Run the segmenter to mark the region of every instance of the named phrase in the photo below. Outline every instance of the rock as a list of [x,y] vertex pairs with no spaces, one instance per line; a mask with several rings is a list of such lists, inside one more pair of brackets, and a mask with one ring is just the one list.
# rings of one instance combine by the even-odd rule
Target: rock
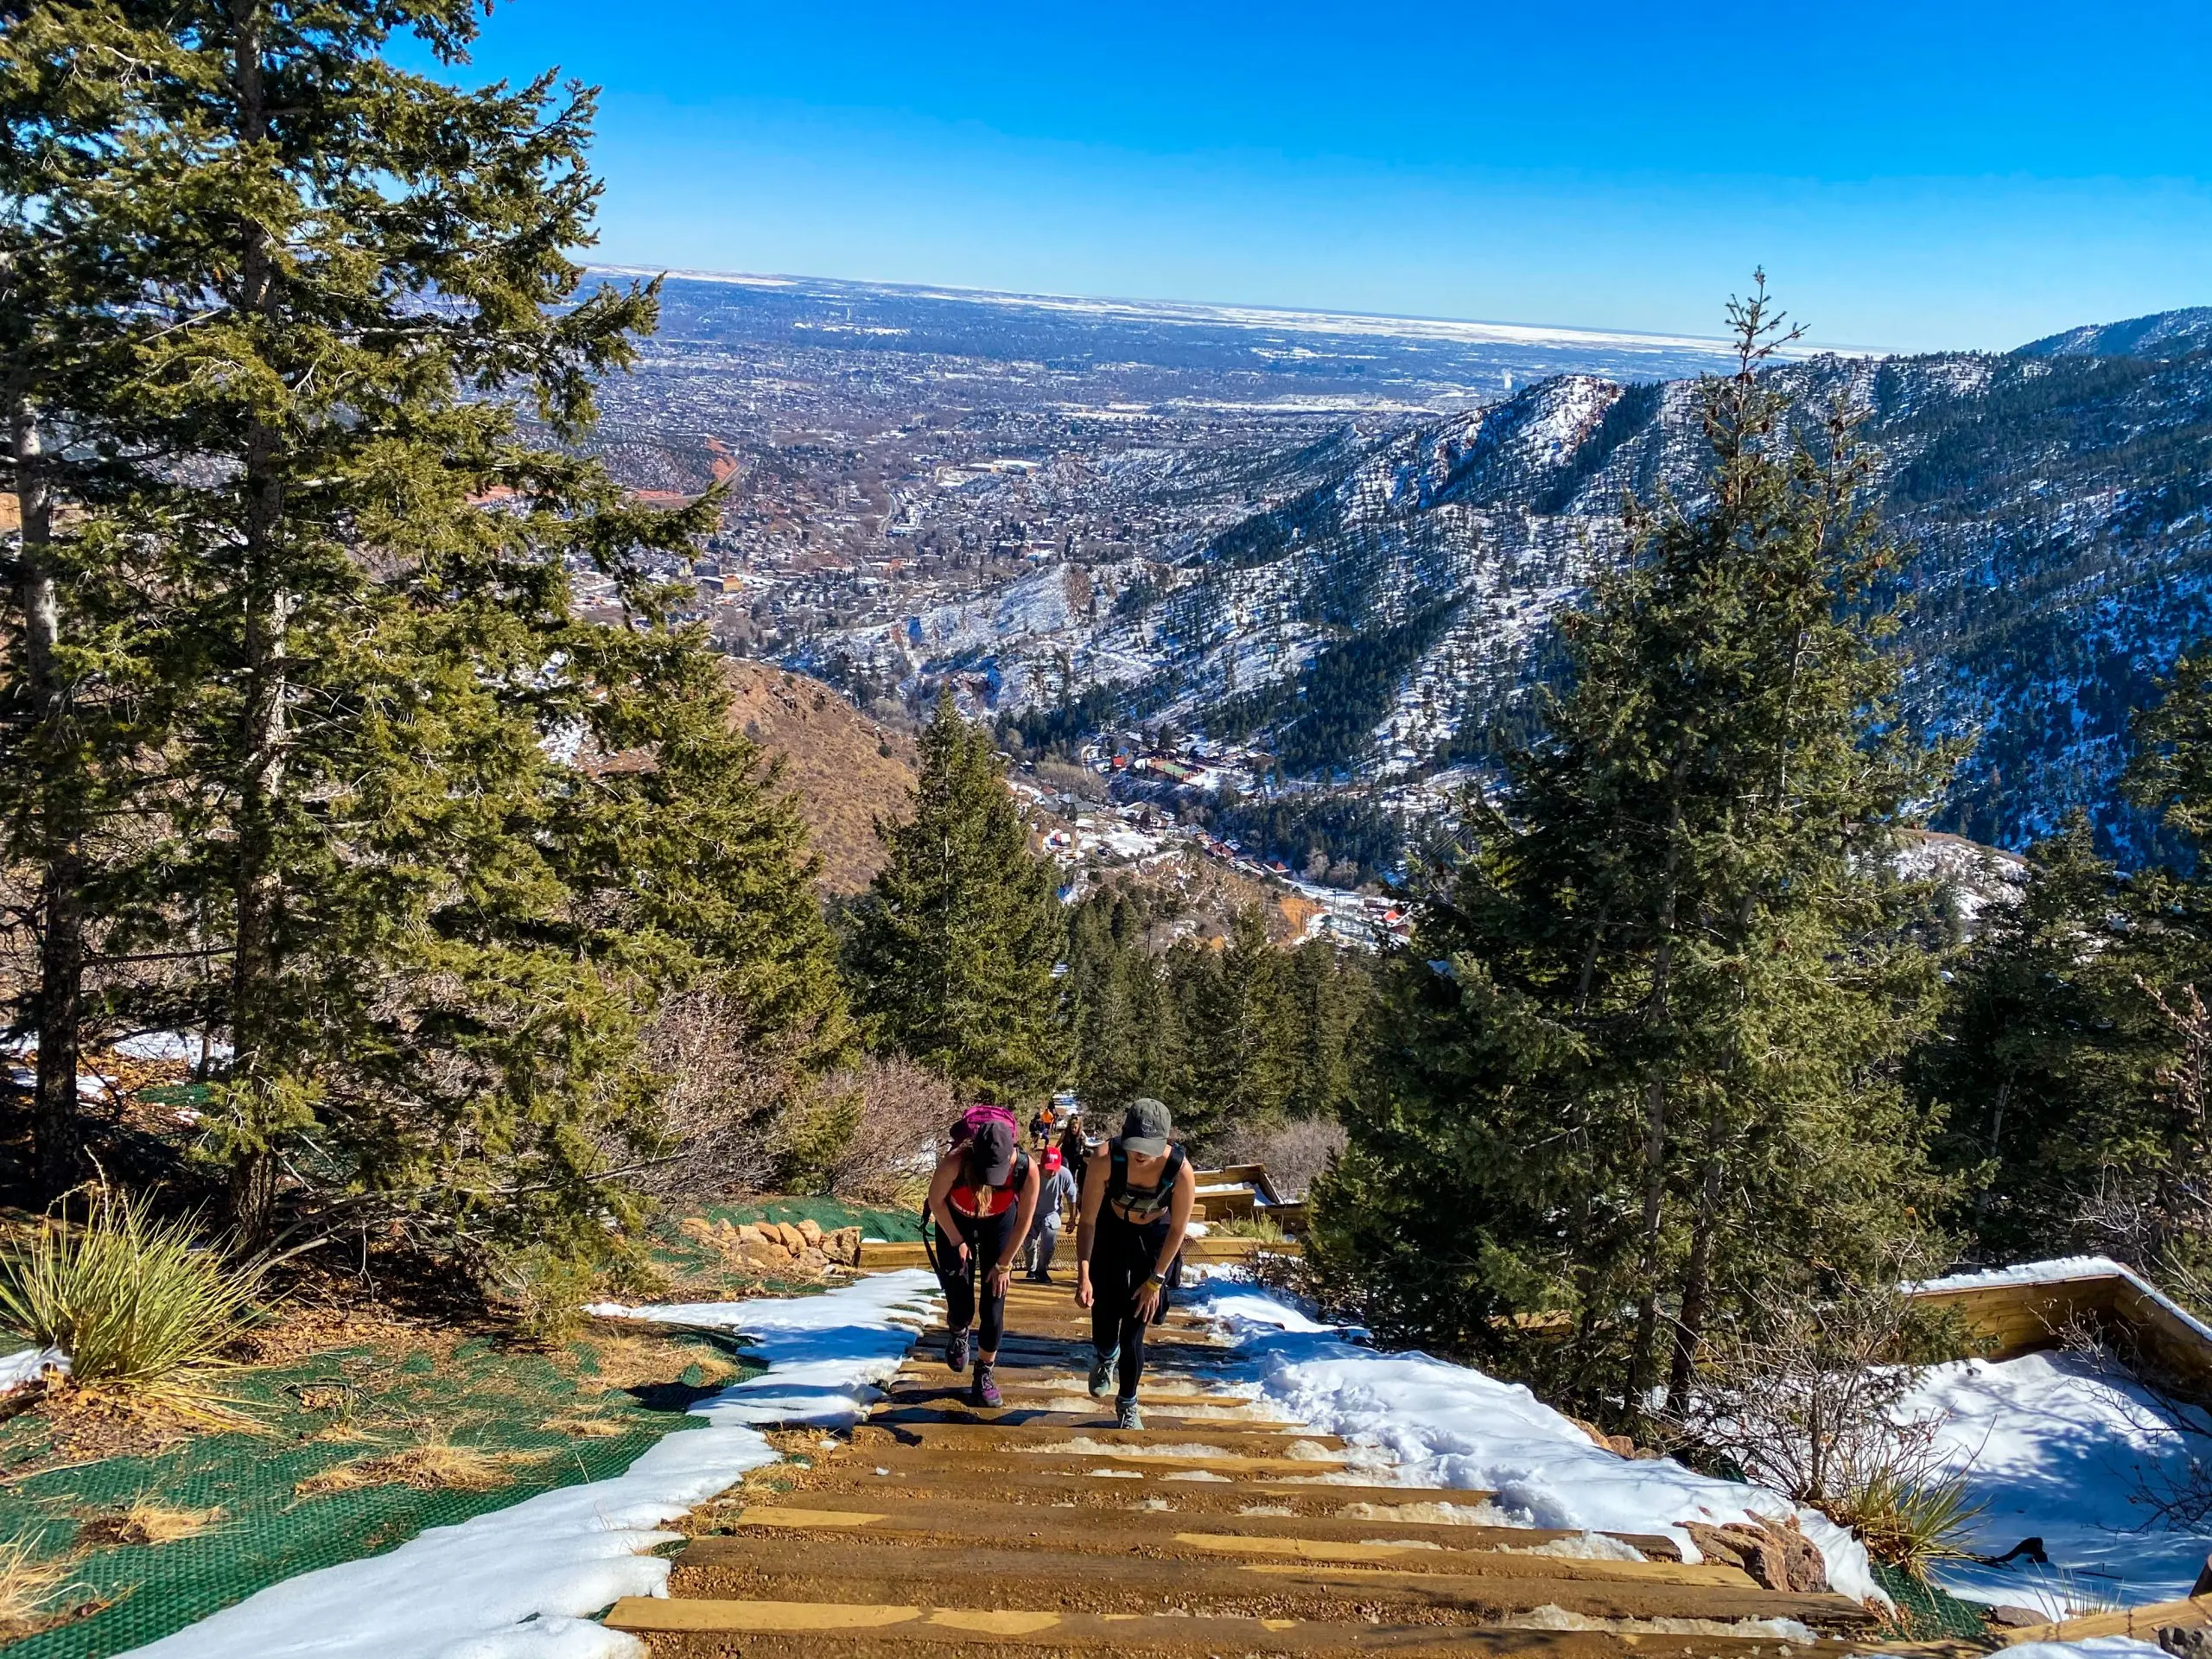
[[2050,1616],[2038,1610],[2015,1605],[1999,1604],[1986,1607],[1984,1611],[1988,1621],[2000,1629],[2011,1630],[2022,1629],[2050,1623]]
[[800,1220],[796,1225],[808,1248],[819,1249],[824,1231],[817,1222],[810,1217]]
[[1824,1558],[1818,1546],[1803,1533],[1794,1516],[1780,1524],[1765,1516],[1758,1517],[1758,1526],[1783,1549],[1784,1559],[1785,1583],[1780,1586],[1795,1592],[1809,1594],[1827,1593],[1831,1587],[1826,1573]]
[[1681,1525],[1706,1560],[1740,1568],[1747,1568],[1739,1541],[1721,1529],[1705,1522],[1684,1522]]
[[784,1248],[795,1255],[804,1250],[808,1246],[804,1234],[796,1226],[786,1223],[768,1224],[775,1228]]
[[1683,1522],[1683,1527],[1707,1560],[1738,1567],[1764,1589],[1819,1594],[1829,1590],[1823,1558],[1817,1547],[1798,1528],[1794,1518],[1780,1523],[1761,1516],[1755,1523],[1736,1522],[1720,1528],[1700,1522]]
[[832,1261],[846,1266],[857,1267],[861,1261],[862,1230],[856,1225],[837,1229],[829,1234],[823,1248]]

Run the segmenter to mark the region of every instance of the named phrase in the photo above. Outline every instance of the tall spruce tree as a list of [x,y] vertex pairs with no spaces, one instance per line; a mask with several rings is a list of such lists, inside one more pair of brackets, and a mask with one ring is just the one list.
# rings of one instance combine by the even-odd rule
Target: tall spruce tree
[[1032,850],[987,732],[963,720],[946,686],[919,743],[920,770],[908,819],[879,828],[890,857],[855,911],[848,955],[855,1003],[877,1041],[949,1077],[957,1087],[1008,1100],[1046,1092],[1058,1082],[1065,1059],[1055,973],[1066,934],[1055,871]]
[[[1473,822],[1479,847],[1425,908],[1414,947],[1389,976],[1374,1062],[1347,1115],[1351,1149],[1316,1195],[1321,1261],[1388,1324],[1535,1371],[1598,1415],[1634,1417],[1659,1381],[1679,1402],[1710,1322],[1753,1317],[1763,1299],[1827,1269],[1870,1268],[1928,1197],[1922,1126],[1897,1082],[1900,1049],[1923,1018],[1933,980],[1882,855],[1908,802],[1925,795],[1931,766],[1896,723],[1881,584],[1897,558],[1859,496],[1867,472],[1847,411],[1830,416],[1812,449],[1792,441],[1784,394],[1759,374],[1779,326],[1762,286],[1732,310],[1739,370],[1701,388],[1701,415],[1715,459],[1700,499],[1634,523],[1634,552],[1564,627],[1572,680],[1540,746],[1511,755],[1506,800]],[[1564,1314],[1570,1336],[1539,1346],[1512,1314]]]
[[[399,1210],[464,1249],[577,1258],[605,1252],[623,1147],[653,1141],[652,1079],[640,1061],[640,1028],[662,997],[706,982],[739,997],[753,1027],[805,1061],[835,1056],[848,1040],[826,933],[808,889],[803,836],[755,747],[728,731],[728,694],[703,636],[673,626],[639,555],[683,551],[716,512],[711,497],[672,514],[638,510],[595,464],[530,440],[524,414],[566,447],[589,427],[595,379],[627,364],[656,308],[650,289],[583,290],[569,250],[589,244],[597,186],[584,162],[593,96],[580,86],[461,88],[397,67],[385,50],[404,31],[450,68],[463,65],[478,14],[459,0],[354,0],[315,6],[235,0],[157,8],[47,3],[11,17],[10,59],[95,79],[126,65],[127,103],[105,143],[42,207],[130,283],[104,303],[128,360],[127,397],[95,383],[88,359],[54,378],[56,408],[96,429],[119,474],[87,516],[155,551],[164,691],[175,710],[138,829],[161,879],[124,921],[221,972],[146,988],[163,1007],[196,999],[232,1048],[215,1074],[202,1151],[227,1170],[232,1221],[248,1241],[268,1236],[280,1194]],[[608,628],[572,614],[571,568],[613,576],[628,621]]]
[[6,542],[8,646],[0,652],[0,811],[11,876],[30,893],[23,923],[36,939],[37,973],[15,1009],[14,1028],[38,1041],[32,1118],[34,1184],[52,1198],[80,1178],[79,1066],[82,1047],[101,1026],[92,987],[102,914],[129,886],[130,836],[115,833],[148,771],[144,751],[159,723],[146,660],[154,636],[143,600],[154,576],[135,547],[83,510],[115,485],[100,415],[129,376],[115,308],[130,296],[130,270],[81,228],[73,207],[80,188],[100,174],[129,117],[130,80],[127,63],[111,58],[89,66],[48,56],[34,11],[0,4],[0,397],[7,429],[0,451],[0,492],[13,497],[16,522]]

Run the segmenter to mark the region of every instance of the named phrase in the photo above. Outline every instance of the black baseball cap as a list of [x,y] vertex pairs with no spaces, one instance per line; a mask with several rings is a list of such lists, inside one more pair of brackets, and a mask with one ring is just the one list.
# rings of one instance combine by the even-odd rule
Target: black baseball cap
[[1010,1178],[1015,1156],[1015,1136],[1013,1126],[1001,1120],[982,1124],[972,1139],[970,1154],[977,1179],[986,1185],[1002,1186]]
[[1141,1097],[1133,1102],[1124,1118],[1120,1138],[1125,1151],[1147,1156],[1159,1155],[1166,1153],[1173,1125],[1168,1107],[1156,1098]]

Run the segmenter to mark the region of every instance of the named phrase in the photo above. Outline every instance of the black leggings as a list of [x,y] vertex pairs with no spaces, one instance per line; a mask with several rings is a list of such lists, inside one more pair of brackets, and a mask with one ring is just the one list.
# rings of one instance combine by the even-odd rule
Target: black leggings
[[980,1217],[959,1216],[960,1236],[969,1245],[968,1261],[963,1268],[955,1240],[941,1236],[937,1243],[938,1274],[947,1300],[947,1328],[954,1332],[964,1330],[981,1315],[978,1344],[980,1353],[996,1354],[1003,1334],[1005,1297],[993,1289],[991,1271],[1006,1254],[1017,1210],[1011,1208],[998,1216]]
[[[1140,1228],[1107,1209],[1103,1209],[1097,1221],[1090,1265],[1090,1283],[1094,1295],[1092,1315],[1094,1350],[1102,1357],[1118,1349],[1118,1396],[1125,1401],[1136,1395],[1143,1368],[1145,1323],[1135,1313],[1136,1294],[1158,1265],[1159,1253],[1166,1242],[1170,1223],[1166,1217]],[[1166,1317],[1169,1289],[1163,1284],[1152,1319],[1154,1323]]]

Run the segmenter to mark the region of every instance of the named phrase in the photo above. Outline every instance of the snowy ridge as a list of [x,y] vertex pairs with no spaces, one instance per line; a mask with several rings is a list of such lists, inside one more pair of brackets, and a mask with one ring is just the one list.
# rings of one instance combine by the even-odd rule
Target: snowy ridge
[[601,1313],[741,1333],[769,1360],[769,1370],[692,1407],[705,1427],[669,1433],[616,1478],[558,1489],[452,1527],[431,1529],[389,1553],[296,1575],[134,1653],[134,1659],[644,1659],[645,1645],[586,1617],[625,1596],[665,1596],[670,1560],[643,1553],[681,1538],[664,1525],[778,1457],[758,1429],[772,1422],[848,1422],[857,1417],[911,1345],[934,1279],[918,1270],[874,1276],[818,1297],[592,1310]]
[[1203,1310],[1222,1323],[1257,1363],[1262,1391],[1312,1427],[1395,1454],[1397,1478],[1409,1484],[1487,1490],[1503,1524],[1607,1533],[1664,1534],[1675,1541],[1688,1561],[1702,1559],[1683,1521],[1723,1525],[1761,1516],[1797,1523],[1821,1551],[1832,1587],[1853,1599],[1889,1604],[1858,1541],[1824,1516],[1763,1489],[1700,1476],[1670,1459],[1630,1460],[1599,1446],[1569,1420],[1538,1402],[1529,1389],[1415,1351],[1385,1353],[1350,1343],[1338,1327],[1319,1324],[1262,1291],[1215,1282],[1201,1290]]

